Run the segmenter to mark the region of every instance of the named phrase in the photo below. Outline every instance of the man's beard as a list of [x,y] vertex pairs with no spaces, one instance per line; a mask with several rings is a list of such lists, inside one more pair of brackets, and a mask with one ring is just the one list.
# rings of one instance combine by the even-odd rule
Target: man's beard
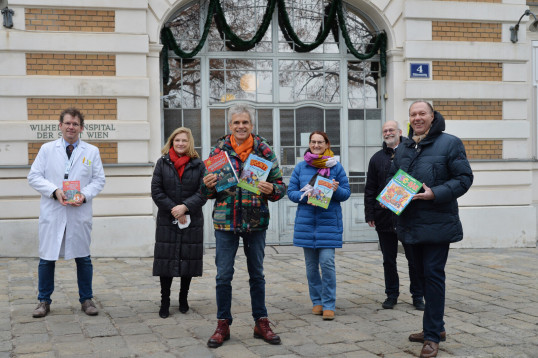
[[391,137],[389,138],[384,140],[387,146],[392,147],[393,147],[397,144],[398,138],[396,137]]

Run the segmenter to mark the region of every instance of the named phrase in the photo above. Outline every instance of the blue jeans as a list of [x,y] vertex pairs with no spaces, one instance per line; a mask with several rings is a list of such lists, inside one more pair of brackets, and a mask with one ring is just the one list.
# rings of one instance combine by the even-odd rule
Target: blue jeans
[[417,273],[423,288],[425,303],[425,309],[423,317],[423,328],[425,340],[429,340],[434,342],[439,343],[440,339],[440,332],[445,331],[444,323],[445,293],[445,270],[450,244],[425,244],[409,245],[412,247]]
[[[383,262],[385,285],[385,292],[388,298],[393,298],[397,299],[399,295],[399,277],[397,269],[398,240],[396,233],[390,232],[378,232],[379,242],[383,257]],[[423,294],[422,285],[420,284],[414,263],[412,248],[407,244],[402,244],[408,264],[410,283],[410,292],[413,299],[423,299]]]
[[[309,288],[309,293],[313,306],[322,305],[323,310],[335,310],[336,291],[335,252],[335,248],[323,248],[317,249],[307,248],[303,248],[305,258],[306,272]],[[321,277],[320,274],[320,267],[321,269]]]
[[234,263],[239,243],[239,238],[243,237],[243,249],[246,257],[249,276],[250,294],[251,299],[252,315],[255,321],[262,317],[267,317],[267,310],[265,304],[265,283],[263,267],[266,231],[256,231],[245,233],[236,233],[229,231],[215,230],[216,246],[216,252],[215,263],[217,268],[216,283],[217,319],[228,319],[230,324],[232,323],[231,305],[232,295],[232,287],[231,283],[234,273]]
[[[52,302],[51,297],[54,290],[54,285],[55,261],[51,261],[40,259],[38,267],[38,300],[46,302],[50,304]],[[92,288],[93,267],[90,256],[85,257],[75,258],[77,269],[77,279],[79,291],[79,300],[82,304],[84,301],[93,297]]]

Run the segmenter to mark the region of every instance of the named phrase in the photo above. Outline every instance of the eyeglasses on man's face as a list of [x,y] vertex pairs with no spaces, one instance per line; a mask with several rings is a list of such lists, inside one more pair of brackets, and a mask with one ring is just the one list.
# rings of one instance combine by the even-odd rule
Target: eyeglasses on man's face
[[76,122],[63,122],[61,123],[67,127],[72,127],[76,128],[80,126],[80,124]]

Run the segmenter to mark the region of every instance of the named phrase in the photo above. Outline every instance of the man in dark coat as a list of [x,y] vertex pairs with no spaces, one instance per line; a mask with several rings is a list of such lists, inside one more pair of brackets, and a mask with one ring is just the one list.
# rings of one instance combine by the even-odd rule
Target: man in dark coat
[[[396,221],[396,215],[386,208],[382,207],[376,198],[386,185],[386,180],[396,148],[400,145],[402,132],[396,121],[388,121],[382,126],[383,149],[375,153],[370,160],[368,168],[364,197],[365,219],[370,227],[375,227],[379,238],[379,242],[383,257],[383,261],[386,299],[381,306],[385,309],[391,309],[396,305],[399,294],[399,279],[396,260],[398,249],[398,240],[395,229]],[[410,282],[410,290],[415,308],[419,310],[424,310],[423,294],[421,285],[419,283],[414,264],[411,249],[407,244],[403,244],[404,251],[408,262]]]
[[473,174],[462,141],[453,135],[443,133],[445,129],[445,121],[441,114],[435,111],[431,105],[424,101],[416,101],[410,106],[409,117],[411,128],[408,138],[400,144],[393,160],[389,176],[401,169],[423,183],[423,191],[416,195],[408,206],[398,218],[397,231],[398,237],[403,243],[411,245],[418,275],[424,291],[425,307],[423,318],[423,331],[409,336],[409,340],[424,343],[420,356],[426,358],[437,356],[439,341],[447,339],[443,320],[445,301],[445,269],[450,243],[463,240],[463,228],[459,217],[457,199],[468,191],[473,181]]

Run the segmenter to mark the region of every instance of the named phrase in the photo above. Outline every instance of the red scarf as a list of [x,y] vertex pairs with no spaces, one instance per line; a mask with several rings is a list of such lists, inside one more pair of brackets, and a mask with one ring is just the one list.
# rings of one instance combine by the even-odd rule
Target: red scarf
[[170,148],[169,153],[170,158],[173,163],[181,180],[186,164],[190,161],[191,157],[184,155],[186,156],[179,157],[173,148]]

